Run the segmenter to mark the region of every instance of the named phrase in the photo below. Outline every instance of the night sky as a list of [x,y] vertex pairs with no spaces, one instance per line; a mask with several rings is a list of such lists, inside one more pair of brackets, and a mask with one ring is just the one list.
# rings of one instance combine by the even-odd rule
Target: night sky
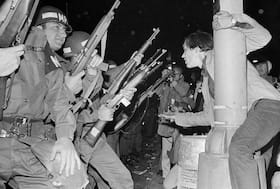
[[[105,59],[113,60],[119,64],[127,61],[134,51],[140,48],[145,41],[152,33],[153,28],[159,27],[161,31],[157,36],[152,45],[148,49],[145,54],[145,58],[149,58],[158,48],[164,48],[168,50],[168,54],[169,60],[177,62],[179,64],[183,64],[183,60],[180,57],[182,53],[182,43],[185,36],[193,31],[200,30],[212,32],[211,26],[212,16],[212,0],[121,0],[121,4],[115,12],[115,17],[109,28],[107,42],[106,54]],[[280,57],[280,0],[244,0],[244,12],[253,17],[268,29],[272,33],[273,39],[266,48],[251,54],[249,58],[268,59],[273,63],[272,75],[279,74],[280,68],[278,61]],[[113,0],[41,0],[41,6],[46,4],[56,6],[64,11],[68,15],[70,24],[73,26],[74,30],[82,30],[91,33],[99,21],[109,10],[115,1]]]

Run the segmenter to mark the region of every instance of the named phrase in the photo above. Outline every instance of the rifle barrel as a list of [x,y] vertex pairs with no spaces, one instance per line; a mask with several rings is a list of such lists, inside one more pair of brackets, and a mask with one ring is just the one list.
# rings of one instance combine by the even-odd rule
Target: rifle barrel
[[154,40],[156,36],[160,31],[160,29],[158,28],[154,29],[156,28],[153,29],[154,32],[146,42],[146,44],[145,42],[141,48],[140,48],[138,52],[139,54],[143,54],[143,52],[147,49],[150,44],[151,46],[152,41]]

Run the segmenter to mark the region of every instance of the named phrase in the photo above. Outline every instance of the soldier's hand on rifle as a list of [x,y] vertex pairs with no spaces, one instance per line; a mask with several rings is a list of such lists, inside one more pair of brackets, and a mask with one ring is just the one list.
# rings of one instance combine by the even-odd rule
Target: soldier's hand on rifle
[[104,104],[103,105],[102,104],[98,110],[98,119],[104,121],[112,121],[113,119],[114,111],[116,111],[112,108],[110,108]]
[[120,94],[121,94],[129,101],[131,101],[132,97],[133,99],[134,93],[138,90],[135,88],[125,88],[120,90]]
[[83,72],[82,70],[81,72],[73,76],[70,76],[70,74],[68,71],[65,75],[65,83],[68,88],[74,93],[72,94],[75,94],[79,93],[82,89],[82,78],[85,74],[84,70]]
[[0,76],[5,76],[9,75],[13,72],[19,67],[20,61],[20,55],[21,57],[24,53],[24,45],[18,45],[18,46],[6,48],[0,48]]
[[144,56],[144,55],[139,53],[136,51],[135,51],[132,56],[132,58],[137,62],[137,66],[138,65],[141,63],[142,59]]
[[97,54],[95,54],[91,61],[87,66],[87,73],[90,75],[96,75],[97,73],[97,66],[101,64],[103,62],[103,58],[101,57]]

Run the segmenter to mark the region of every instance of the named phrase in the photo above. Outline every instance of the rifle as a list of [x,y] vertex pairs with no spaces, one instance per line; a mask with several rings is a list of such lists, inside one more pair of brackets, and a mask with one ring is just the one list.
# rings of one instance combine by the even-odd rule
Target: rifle
[[[139,104],[138,102],[139,96],[139,94],[135,94],[132,100],[131,99],[132,103],[127,107],[118,109],[115,113],[114,120],[106,125],[106,130],[104,131],[110,134],[114,133],[116,132],[127,124],[133,117]],[[144,71],[145,74],[145,69],[149,70],[143,77],[141,81],[137,87],[138,89],[141,88],[140,84],[144,84],[151,74],[161,66],[163,62],[158,62],[157,60],[166,53],[166,49],[158,49],[156,53],[144,64],[141,64],[140,68],[136,69],[138,70],[127,80],[129,81],[134,77],[138,77],[135,75],[142,75]]]
[[80,72],[84,69],[86,68],[87,64],[89,64],[96,53],[97,53],[96,48],[106,32],[110,24],[114,17],[114,10],[118,8],[120,1],[116,0],[113,5],[109,11],[99,22],[91,34],[91,35],[84,47],[79,54],[77,58],[77,60],[72,66],[71,72],[73,76]]
[[[148,76],[150,73],[154,71],[154,69],[159,67],[160,66],[155,66],[155,61],[150,64],[146,66],[142,70],[132,77],[132,79],[126,83],[126,85],[121,89],[127,89],[136,87],[138,84],[142,82],[144,78]],[[83,138],[91,147],[93,147],[97,141],[103,130],[106,125],[107,121],[105,121],[99,120],[86,134]],[[109,102],[108,100],[107,106],[111,108],[118,108],[121,103],[125,106],[128,106],[130,103],[120,92],[114,96]],[[115,130],[118,129],[120,128],[115,128]],[[120,127],[120,125],[117,126]]]
[[[106,32],[110,24],[114,17],[114,10],[118,8],[120,1],[116,0],[113,5],[109,11],[99,22],[95,28],[86,44],[79,54],[76,61],[72,66],[71,71],[72,75],[75,75],[85,69],[87,65],[94,61],[94,57],[97,53],[96,47]],[[89,97],[94,89],[98,78],[96,77],[91,83],[84,94],[84,95],[72,108],[73,113],[76,113],[79,109],[86,101]],[[94,66],[104,71],[108,70],[108,65],[103,63],[98,64],[100,65],[96,65]]]
[[167,74],[155,81],[155,83],[149,87],[146,91],[141,94],[138,102],[138,106],[142,104],[141,103],[148,97],[151,97],[155,92],[156,89],[165,81],[171,76],[173,72],[171,71],[170,70]]
[[[18,45],[24,43],[25,39],[30,27],[31,23],[39,2],[39,0],[18,0],[10,1],[12,0],[7,0],[2,4],[3,9],[8,9],[9,7],[8,13],[3,22],[0,26],[0,48],[6,48],[12,46]],[[3,118],[3,113],[4,109],[6,109],[9,98],[11,91],[11,87],[9,87],[7,97],[6,99],[6,85],[8,76],[4,77],[0,77],[0,122]],[[14,72],[11,77],[12,81],[14,77]]]
[[[162,49],[157,49],[157,50],[152,57],[149,58],[145,63],[140,65],[139,68],[136,69],[133,73],[134,74],[131,74],[130,78],[127,79],[130,80],[133,76],[139,72],[143,71],[145,69],[149,66],[150,67],[159,66],[163,63],[162,62],[158,62],[157,60],[164,55],[167,51],[168,50]],[[151,72],[148,73],[150,74],[154,71],[158,69],[151,69]]]
[[157,29],[153,29],[154,32],[150,37],[142,46],[138,51],[136,51],[135,55],[130,58],[123,68],[118,74],[110,86],[107,92],[110,95],[115,95],[124,82],[125,78],[127,78],[133,69],[137,66],[139,66],[136,64],[139,64],[135,58],[136,57],[140,55],[143,55],[146,50],[152,43],[156,36],[159,32],[160,31],[159,28],[155,28]]

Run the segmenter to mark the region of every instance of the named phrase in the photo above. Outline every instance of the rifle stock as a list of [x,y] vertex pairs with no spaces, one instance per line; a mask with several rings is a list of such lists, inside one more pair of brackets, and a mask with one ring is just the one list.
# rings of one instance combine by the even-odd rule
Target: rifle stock
[[91,35],[85,46],[81,51],[78,56],[77,60],[72,66],[72,75],[75,75],[83,70],[87,65],[93,57],[94,51],[95,51],[97,46],[106,32],[110,24],[114,17],[114,10],[117,9],[120,3],[120,1],[118,0],[116,0],[108,13],[104,16],[102,18],[97,25],[91,34]]

